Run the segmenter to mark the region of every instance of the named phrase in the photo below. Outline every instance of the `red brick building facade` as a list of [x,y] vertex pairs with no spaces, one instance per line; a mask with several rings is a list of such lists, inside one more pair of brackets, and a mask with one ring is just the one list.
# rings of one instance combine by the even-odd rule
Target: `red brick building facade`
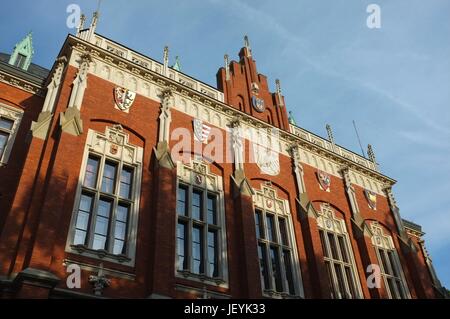
[[[95,22],[88,28],[67,37],[52,69],[48,73],[32,64],[27,68],[21,61],[25,53],[0,62],[0,110],[2,142],[0,177],[0,296],[4,298],[99,298],[387,298],[441,298],[441,288],[423,243],[420,226],[401,220],[392,192],[395,181],[379,172],[373,153],[366,159],[335,144],[332,135],[326,140],[290,123],[278,80],[275,93],[270,92],[267,77],[258,73],[247,38],[237,61],[227,61],[217,74],[217,90],[168,65],[168,49],[162,64],[95,33]],[[181,132],[190,132],[190,152],[180,149]],[[367,279],[374,272],[371,265],[379,270],[379,287],[370,288]],[[80,270],[80,287],[69,287],[75,273]],[[213,159],[218,153],[231,154],[231,161]],[[247,131],[257,132],[256,142],[248,139]],[[270,131],[272,137],[265,141],[261,135]]]

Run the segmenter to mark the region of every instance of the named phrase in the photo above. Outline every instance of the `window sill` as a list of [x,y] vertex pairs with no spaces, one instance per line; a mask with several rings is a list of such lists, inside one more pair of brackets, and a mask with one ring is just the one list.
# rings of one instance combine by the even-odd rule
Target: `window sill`
[[115,255],[110,253],[105,250],[95,250],[91,249],[84,245],[70,245],[70,252],[89,257],[115,263],[123,264],[127,266],[133,266],[134,262],[132,259],[123,254],[119,255]]
[[183,271],[177,270],[177,277],[195,281],[210,285],[219,287],[228,288],[228,284],[223,278],[217,277],[209,277],[205,275],[199,274],[197,274],[184,270]]
[[297,295],[293,295],[283,292],[279,292],[272,290],[264,290],[263,295],[265,297],[271,298],[274,299],[301,299],[301,297]]

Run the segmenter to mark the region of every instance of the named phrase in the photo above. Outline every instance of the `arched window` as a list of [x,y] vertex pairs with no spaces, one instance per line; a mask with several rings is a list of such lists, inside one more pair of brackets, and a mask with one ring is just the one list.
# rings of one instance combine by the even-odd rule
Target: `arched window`
[[381,273],[389,298],[394,299],[404,299],[411,298],[401,266],[398,255],[391,236],[384,234],[382,227],[380,226],[378,222],[371,222],[371,229],[373,234],[372,238],[372,242],[375,248],[380,268]]
[[254,202],[255,212],[255,221],[258,255],[260,267],[261,284],[263,289],[263,294],[270,297],[299,296],[303,296],[303,290],[298,260],[295,238],[288,201],[277,197],[276,190],[268,186],[263,186],[261,191],[255,190]]
[[142,159],[143,149],[128,143],[128,134],[125,133],[120,125],[107,127],[105,134],[89,130],[86,144],[86,148],[81,171],[80,182],[77,192],[67,249],[71,252],[83,254],[96,258],[101,258],[111,261],[134,265],[134,261],[136,241],[136,233],[139,203]]
[[348,234],[344,220],[336,218],[334,211],[329,204],[325,203],[321,206],[317,220],[320,238],[324,255],[324,259],[331,291],[331,297],[338,299],[359,298],[363,297],[359,281],[356,270],[353,254],[349,240]]

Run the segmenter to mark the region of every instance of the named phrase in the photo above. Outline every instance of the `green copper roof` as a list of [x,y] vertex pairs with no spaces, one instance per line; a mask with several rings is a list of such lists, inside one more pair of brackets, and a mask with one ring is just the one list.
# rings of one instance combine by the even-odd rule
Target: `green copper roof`
[[181,65],[179,59],[178,55],[177,57],[176,55],[176,60],[173,66],[172,67],[173,69],[177,71],[181,71]]
[[295,120],[292,114],[292,111],[289,111],[289,116],[288,120],[290,124],[295,125],[297,125]]
[[32,58],[34,54],[32,39],[32,33],[30,32],[27,36],[18,43],[16,45],[13,52],[8,63],[24,70],[27,71],[31,63]]

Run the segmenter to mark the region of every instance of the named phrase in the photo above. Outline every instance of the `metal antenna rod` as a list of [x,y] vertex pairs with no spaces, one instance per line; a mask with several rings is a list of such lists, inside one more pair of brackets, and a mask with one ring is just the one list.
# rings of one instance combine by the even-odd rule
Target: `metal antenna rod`
[[103,0],[98,0],[97,9],[96,11],[99,12],[102,1]]
[[359,136],[355,121],[353,119],[352,122],[353,120],[353,125],[356,133],[360,148],[361,148],[362,154],[364,158],[366,157],[365,154],[364,150],[361,143],[360,136]]

